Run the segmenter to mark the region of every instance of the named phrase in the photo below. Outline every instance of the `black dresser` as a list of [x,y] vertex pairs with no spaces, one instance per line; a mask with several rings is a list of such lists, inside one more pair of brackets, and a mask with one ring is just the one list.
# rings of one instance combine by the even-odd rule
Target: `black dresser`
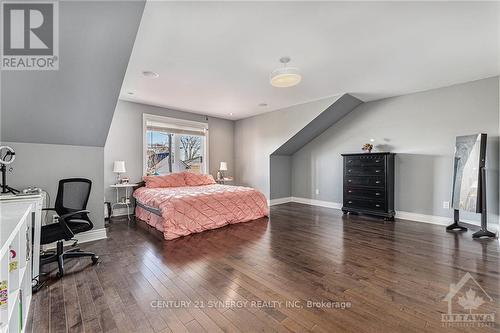
[[391,153],[363,153],[361,154],[342,154],[344,159],[343,190],[343,205],[342,210],[344,214],[351,213],[362,213],[384,217],[384,219],[393,221],[395,213],[394,208],[394,166],[395,154]]

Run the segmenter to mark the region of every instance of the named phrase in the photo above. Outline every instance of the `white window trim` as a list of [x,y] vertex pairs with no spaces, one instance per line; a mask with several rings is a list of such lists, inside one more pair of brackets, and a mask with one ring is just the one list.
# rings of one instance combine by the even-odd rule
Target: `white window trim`
[[143,161],[143,176],[145,176],[147,172],[147,134],[147,122],[149,121],[165,123],[167,125],[172,128],[194,128],[203,130],[205,133],[204,148],[205,154],[204,163],[204,167],[205,173],[209,174],[209,136],[208,123],[175,118],[148,114],[143,113],[143,155],[142,159]]

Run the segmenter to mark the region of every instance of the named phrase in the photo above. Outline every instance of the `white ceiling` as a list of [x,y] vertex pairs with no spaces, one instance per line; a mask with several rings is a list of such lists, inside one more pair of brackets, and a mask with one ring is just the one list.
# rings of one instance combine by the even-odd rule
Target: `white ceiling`
[[[349,2],[312,3],[302,2],[147,2],[120,95],[122,99],[232,119],[238,119],[346,92],[366,101],[440,87],[497,75],[500,71],[499,44],[500,4],[495,2],[474,3],[470,2]],[[291,88],[274,88],[269,83],[269,73],[277,67],[281,56],[291,56],[291,66],[298,66],[304,78],[299,85]],[[161,74],[157,79],[146,78],[141,74],[146,69]],[[257,106],[264,101],[268,107]]]

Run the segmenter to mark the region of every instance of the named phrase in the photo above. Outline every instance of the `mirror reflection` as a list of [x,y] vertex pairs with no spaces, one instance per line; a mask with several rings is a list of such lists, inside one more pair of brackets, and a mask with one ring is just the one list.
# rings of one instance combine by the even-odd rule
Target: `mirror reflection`
[[481,163],[484,159],[485,141],[482,134],[474,134],[476,135],[461,136],[457,137],[456,141],[455,152],[454,171],[452,204],[453,208],[459,210],[473,212],[481,212],[479,201],[478,193],[480,193],[479,183],[480,177],[480,167]]

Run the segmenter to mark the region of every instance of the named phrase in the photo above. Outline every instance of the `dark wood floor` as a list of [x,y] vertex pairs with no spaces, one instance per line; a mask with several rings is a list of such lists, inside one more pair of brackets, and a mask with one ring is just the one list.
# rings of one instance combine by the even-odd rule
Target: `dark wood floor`
[[[240,332],[432,332],[451,331],[456,332],[499,331],[500,302],[500,251],[498,241],[472,241],[470,232],[462,234],[447,234],[441,226],[405,221],[385,223],[370,218],[355,216],[344,217],[336,210],[292,203],[271,207],[271,221],[264,219],[214,230],[172,241],[164,241],[137,225],[127,226],[126,220],[113,221],[108,230],[109,239],[83,244],[82,248],[97,252],[103,261],[96,266],[90,266],[90,260],[73,260],[68,266],[68,274],[61,280],[56,280],[52,273],[45,288],[34,296],[29,329],[33,332]],[[441,315],[447,311],[447,303],[442,300],[448,292],[450,283],[457,283],[466,272],[470,273],[494,300],[481,305],[482,312],[498,312],[492,327],[442,327]],[[351,306],[344,309],[327,308],[349,303],[332,303],[332,301],[349,302]],[[307,301],[325,302],[309,308]]]

